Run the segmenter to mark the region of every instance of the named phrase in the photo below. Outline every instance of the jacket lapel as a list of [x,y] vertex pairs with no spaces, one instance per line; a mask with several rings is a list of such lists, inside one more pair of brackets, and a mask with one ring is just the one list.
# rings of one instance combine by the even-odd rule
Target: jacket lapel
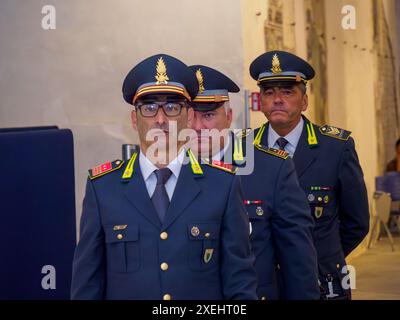
[[134,170],[132,176],[130,180],[126,182],[121,182],[124,194],[127,199],[147,220],[160,229],[161,229],[161,223],[152,203],[150,198],[141,172],[139,162],[137,158],[134,165]]
[[200,193],[201,189],[196,179],[203,177],[203,175],[195,175],[192,171],[190,163],[182,166],[169,208],[168,208],[163,225],[163,229],[165,229],[175,221],[193,201],[199,193]]
[[310,121],[305,117],[303,117],[304,121],[304,127],[294,154],[293,158],[295,165],[298,178],[300,178],[306,171],[316,159],[315,153],[314,151],[319,147],[315,145],[312,149],[308,144],[308,140],[307,125]]

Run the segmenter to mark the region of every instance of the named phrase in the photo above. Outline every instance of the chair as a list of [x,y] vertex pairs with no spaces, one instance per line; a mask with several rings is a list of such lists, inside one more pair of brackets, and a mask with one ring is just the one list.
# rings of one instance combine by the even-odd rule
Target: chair
[[[378,224],[381,223],[389,239],[391,246],[393,252],[394,250],[394,243],[393,238],[387,224],[388,223],[391,209],[391,205],[392,201],[389,193],[381,192],[374,192],[374,203],[375,209],[373,212],[373,225],[368,245],[370,249],[373,238],[374,233],[378,228]],[[378,240],[380,239],[380,235],[378,235]]]

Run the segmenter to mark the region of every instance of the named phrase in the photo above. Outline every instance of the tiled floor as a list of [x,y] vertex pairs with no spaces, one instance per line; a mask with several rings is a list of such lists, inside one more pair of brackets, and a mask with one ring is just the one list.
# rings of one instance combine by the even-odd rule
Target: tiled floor
[[388,238],[383,238],[364,253],[354,259],[349,263],[356,268],[356,289],[352,291],[353,300],[400,300],[400,237],[395,237],[395,251],[392,252]]

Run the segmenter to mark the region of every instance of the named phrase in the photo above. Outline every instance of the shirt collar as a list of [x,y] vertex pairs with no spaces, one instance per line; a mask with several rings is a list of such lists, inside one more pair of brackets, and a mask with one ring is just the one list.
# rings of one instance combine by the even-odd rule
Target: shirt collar
[[[290,144],[295,148],[296,148],[301,135],[303,130],[304,122],[303,118],[301,117],[299,122],[296,126],[290,133],[283,137],[288,141],[289,145]],[[268,141],[269,147],[273,147],[278,139],[281,137],[272,127],[270,124],[268,132]]]
[[[147,158],[143,152],[140,152],[139,157],[139,162],[142,175],[145,181],[147,180],[154,171],[159,169]],[[173,175],[177,178],[179,176],[183,161],[184,161],[185,150],[183,147],[182,149],[176,158],[169,163],[167,167],[171,170]]]

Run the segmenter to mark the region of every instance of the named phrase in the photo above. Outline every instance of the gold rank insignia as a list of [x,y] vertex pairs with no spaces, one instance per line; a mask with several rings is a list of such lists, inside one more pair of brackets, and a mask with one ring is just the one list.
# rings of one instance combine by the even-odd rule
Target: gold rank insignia
[[265,152],[265,153],[273,155],[286,160],[289,156],[289,153],[283,150],[279,150],[274,148],[267,148],[261,145],[255,144],[255,147],[259,150]]
[[280,61],[277,54],[274,54],[272,60],[272,66],[271,70],[273,74],[281,73],[282,71],[280,64]]
[[203,92],[204,92],[205,88],[204,87],[204,81],[202,73],[200,68],[196,71],[196,75],[199,85],[199,94]]
[[211,259],[213,255],[214,249],[210,248],[207,248],[205,251],[203,259],[205,263],[208,263]]
[[99,177],[121,168],[124,162],[125,161],[120,160],[116,160],[112,162],[107,162],[103,164],[96,166],[89,170],[89,178],[92,180]]
[[158,85],[163,84],[167,84],[169,79],[167,73],[167,68],[165,63],[162,57],[160,57],[157,61],[156,68],[156,72],[155,79],[157,80],[156,84]]
[[349,139],[351,132],[343,129],[328,125],[325,125],[319,128],[321,134],[335,138],[341,140],[346,141]]

